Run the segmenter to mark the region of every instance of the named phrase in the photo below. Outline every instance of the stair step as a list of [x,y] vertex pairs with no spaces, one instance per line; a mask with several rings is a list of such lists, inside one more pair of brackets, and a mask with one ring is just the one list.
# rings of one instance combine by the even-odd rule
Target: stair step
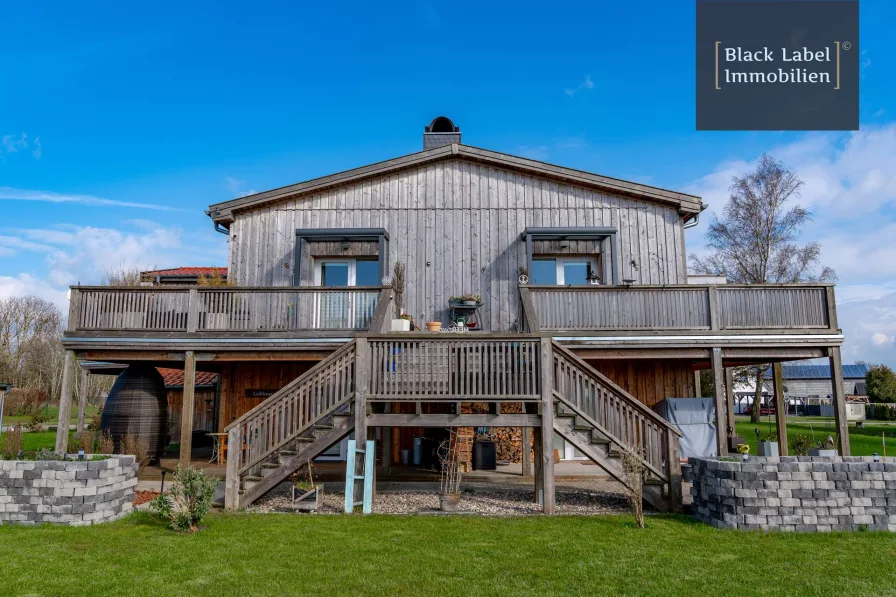
[[264,469],[275,469],[280,467],[281,465],[278,463],[270,462],[266,462],[261,464],[261,468]]

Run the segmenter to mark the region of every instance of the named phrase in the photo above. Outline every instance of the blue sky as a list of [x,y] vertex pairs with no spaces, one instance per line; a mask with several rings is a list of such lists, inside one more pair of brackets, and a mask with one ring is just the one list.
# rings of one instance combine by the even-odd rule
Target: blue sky
[[[763,150],[785,160],[807,182],[801,201],[816,214],[804,237],[822,241],[824,261],[837,269],[841,324],[848,336],[844,359],[896,363],[896,181],[896,55],[889,37],[896,26],[896,2],[864,0],[861,5],[861,131],[854,133],[696,132],[694,128],[694,2],[584,3],[578,7],[530,3],[387,3],[311,7],[217,3],[20,3],[3,7],[4,36],[0,37],[0,139],[0,296],[33,292],[62,304],[68,283],[96,283],[106,269],[133,262],[145,267],[226,263],[226,243],[203,214],[208,204],[420,150],[422,129],[435,115],[446,114],[462,127],[465,143],[701,195],[714,212],[723,206],[731,176],[744,172]],[[700,251],[705,223],[688,233],[689,249]]]

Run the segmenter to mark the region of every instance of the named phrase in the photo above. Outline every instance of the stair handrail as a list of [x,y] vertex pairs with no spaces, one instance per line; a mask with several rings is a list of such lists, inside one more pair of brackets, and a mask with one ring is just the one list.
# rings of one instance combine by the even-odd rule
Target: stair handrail
[[[683,435],[677,427],[660,416],[598,371],[558,343],[554,342],[552,367],[561,359],[579,373],[587,377],[618,400],[656,427],[658,437],[653,456],[661,459],[653,463],[649,449],[643,454],[635,452],[644,466],[668,484],[670,495],[680,493],[680,470],[678,441]],[[610,431],[605,424],[599,422],[582,410],[570,397],[563,394],[558,387],[557,371],[555,373],[554,396],[575,415],[580,417],[602,434],[612,443],[624,450],[631,450],[629,443]],[[643,449],[651,445],[646,436],[641,435],[641,441],[637,446]]]
[[[357,367],[355,349],[356,341],[352,340],[228,426],[228,467],[227,472],[228,482],[256,466],[278,450],[289,444],[323,418],[350,401],[354,395],[354,370],[345,376],[345,389],[321,409],[320,396],[312,396],[308,405],[303,401],[298,405],[288,403],[294,392],[348,355],[353,367]],[[275,415],[274,409],[284,409],[270,427],[265,417]],[[253,431],[263,439],[260,445],[252,445]],[[302,422],[292,428],[288,422],[297,418]]]
[[277,399],[283,394],[288,392],[303,382],[305,377],[312,375],[316,373],[327,366],[330,359],[335,358],[350,350],[355,344],[355,340],[352,339],[323,360],[317,363],[307,371],[293,380],[259,404],[254,407],[236,419],[225,427],[224,432],[228,432],[233,428],[275,404]]
[[683,437],[683,433],[673,424],[651,409],[617,384],[601,373],[579,357],[556,341],[553,341],[555,353],[559,347],[559,353],[579,366],[583,371],[625,398],[632,403],[635,408],[639,409],[641,413],[652,419],[656,423],[669,429],[680,437]]

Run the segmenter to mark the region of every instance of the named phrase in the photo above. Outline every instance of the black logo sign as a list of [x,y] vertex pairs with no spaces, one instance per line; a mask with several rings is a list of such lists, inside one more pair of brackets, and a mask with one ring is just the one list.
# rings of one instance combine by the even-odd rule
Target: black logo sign
[[697,0],[696,76],[697,130],[857,130],[859,126],[859,36],[857,0],[822,0],[762,2],[714,0]]

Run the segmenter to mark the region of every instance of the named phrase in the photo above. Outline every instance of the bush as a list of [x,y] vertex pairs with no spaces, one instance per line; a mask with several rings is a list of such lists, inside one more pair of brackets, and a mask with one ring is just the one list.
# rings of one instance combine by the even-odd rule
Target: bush
[[810,449],[815,448],[815,443],[811,437],[807,434],[794,434],[789,440],[789,454],[795,456],[804,456],[808,455]]
[[103,454],[114,454],[115,452],[114,442],[112,438],[110,430],[103,430],[97,435],[96,444],[96,452]]
[[168,520],[170,529],[181,532],[193,532],[198,530],[198,525],[210,509],[216,490],[218,479],[211,477],[206,477],[203,471],[191,467],[183,468],[179,465],[174,473],[172,482],[169,491],[155,498],[150,504],[151,509],[161,517]]
[[896,421],[896,407],[891,404],[866,404],[866,418],[875,420],[890,421]]
[[0,444],[0,456],[6,459],[14,459],[18,457],[22,449],[22,444],[23,440],[22,433],[22,427],[19,423],[10,431],[4,432],[2,436],[2,444]]
[[5,414],[11,416],[30,416],[46,407],[47,397],[46,393],[36,388],[13,388],[6,393],[4,407]]
[[40,432],[45,430],[47,424],[50,420],[50,418],[44,410],[40,410],[31,414],[29,422],[27,426],[28,431],[33,432]]
[[141,469],[149,463],[150,459],[149,448],[147,440],[133,434],[129,431],[121,440],[120,445],[120,454],[134,455],[139,468]]

